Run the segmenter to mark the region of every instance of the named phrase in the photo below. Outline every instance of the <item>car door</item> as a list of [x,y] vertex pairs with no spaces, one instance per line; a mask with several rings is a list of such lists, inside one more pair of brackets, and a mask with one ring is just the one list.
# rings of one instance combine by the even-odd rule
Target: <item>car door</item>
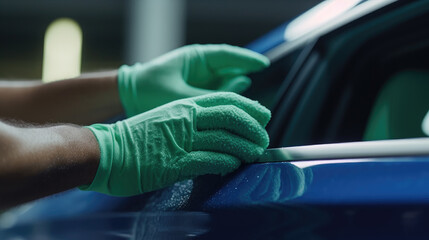
[[[429,154],[426,150],[427,139],[408,139],[424,136],[424,132],[415,132],[416,126],[405,122],[405,127],[387,128],[396,134],[380,134],[372,130],[391,122],[384,112],[392,99],[404,99],[405,110],[416,109],[405,101],[415,95],[413,89],[423,89],[425,72],[429,69],[428,59],[429,45],[428,17],[429,3],[425,1],[361,1],[336,19],[293,41],[279,42],[263,51],[273,60],[271,67],[263,72],[252,75],[254,84],[245,95],[258,100],[272,110],[273,117],[268,127],[271,141],[270,148],[258,163],[244,166],[235,173],[225,177],[205,176],[175,184],[169,188],[132,198],[114,198],[95,193],[69,192],[57,198],[49,198],[14,212],[15,222],[4,222],[0,237],[10,237],[61,239],[74,239],[78,236],[83,239],[189,239],[362,239],[397,238],[420,239],[427,236],[429,189]],[[423,103],[419,114],[407,113],[391,115],[422,120]],[[395,96],[397,87],[411,89],[410,94]],[[411,87],[406,86],[409,78],[419,82]],[[424,102],[424,97],[419,96],[413,102]],[[398,140],[378,141],[378,139],[403,138]]]
[[[422,125],[428,110],[426,85],[429,80],[427,14],[429,2],[419,1],[402,1],[389,4],[314,38],[303,44],[295,65],[278,88],[276,101],[272,106],[273,118],[268,128],[272,147],[282,149],[270,150],[260,160],[264,163],[247,166],[226,182],[202,205],[220,227],[211,230],[208,238],[224,237],[254,239],[419,239],[427,237],[428,203],[429,196],[427,186],[429,180],[428,141]],[[282,63],[281,57],[272,68]],[[360,11],[368,6],[362,3]],[[221,229],[229,229],[226,233]]]

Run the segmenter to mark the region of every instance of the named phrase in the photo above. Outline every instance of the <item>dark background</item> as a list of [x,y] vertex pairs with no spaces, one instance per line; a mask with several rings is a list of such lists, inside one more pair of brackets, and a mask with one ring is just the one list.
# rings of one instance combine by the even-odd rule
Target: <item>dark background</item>
[[[103,69],[116,68],[126,61],[125,51],[127,42],[124,37],[127,33],[127,19],[130,1],[118,0],[0,0],[0,79],[40,79],[42,72],[43,44],[44,34],[48,25],[54,20],[61,17],[71,18],[79,23],[83,31],[82,72],[93,71]],[[315,5],[320,1],[314,0],[196,0],[187,0],[185,6],[185,14],[184,41],[179,45],[195,43],[226,43],[243,46],[274,28]]]

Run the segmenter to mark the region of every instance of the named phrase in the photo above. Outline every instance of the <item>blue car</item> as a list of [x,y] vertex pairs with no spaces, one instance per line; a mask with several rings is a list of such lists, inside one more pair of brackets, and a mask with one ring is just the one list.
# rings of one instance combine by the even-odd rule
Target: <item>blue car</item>
[[272,65],[262,72],[251,75],[254,84],[244,95],[257,100],[272,110],[273,116],[268,126],[271,142],[269,148],[257,163],[243,166],[236,172],[225,177],[207,175],[178,183],[171,187],[139,196],[127,198],[112,197],[92,192],[70,191],[27,204],[0,215],[0,239],[249,239],[428,239],[429,233],[429,1],[359,0],[325,1],[252,43],[247,47],[264,54],[272,60]]

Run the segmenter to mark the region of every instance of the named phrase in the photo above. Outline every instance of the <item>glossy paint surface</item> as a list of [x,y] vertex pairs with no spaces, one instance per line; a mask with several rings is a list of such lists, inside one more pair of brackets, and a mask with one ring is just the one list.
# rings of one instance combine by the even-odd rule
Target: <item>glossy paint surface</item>
[[345,204],[408,204],[425,203],[429,201],[429,157],[421,157],[409,158],[403,157],[400,158],[360,159],[326,160],[256,164],[246,167],[233,178],[206,203],[206,208],[216,208],[234,206],[242,206],[258,204],[319,204],[328,205]]
[[209,240],[221,237],[224,230],[228,228],[228,238],[241,237],[248,239],[376,239],[384,238],[393,239],[424,239],[429,233],[427,226],[429,218],[429,157],[407,158],[361,159],[327,160],[286,163],[256,164],[247,167],[238,173],[205,203],[204,207],[208,212],[212,212],[213,228],[206,236]]
[[284,37],[285,30],[289,22],[287,22],[276,28],[263,36],[247,45],[246,44],[246,48],[250,49],[259,53],[263,53],[266,52],[279,45],[286,41]]
[[[26,239],[73,239],[77,236],[81,239],[236,239],[310,239],[314,238],[329,239],[376,239],[380,237],[394,239],[421,239],[429,233],[427,225],[429,218],[429,156],[409,158],[358,159],[308,161],[259,164],[252,164],[225,178],[200,178],[193,181],[185,181],[141,199],[141,207],[139,211],[117,210],[137,203],[130,198],[86,197],[86,209],[80,208],[78,195],[86,193],[78,191],[74,193],[74,204],[66,201],[67,195],[42,200],[37,204],[47,204],[48,200],[51,207],[35,212],[30,210],[19,215],[20,221],[8,228],[4,228],[0,233],[1,239],[12,239],[17,236]],[[74,205],[78,211],[71,214]]]
[[[371,239],[427,239],[429,230],[429,156],[411,157],[329,160],[325,160],[255,164],[245,166],[233,174],[222,178],[208,176],[178,183],[169,188],[149,194],[132,198],[116,198],[95,193],[76,190],[40,200],[27,206],[12,211],[0,216],[0,239],[193,239]],[[259,52],[264,52],[283,42],[286,25],[282,25],[266,38],[248,47]]]

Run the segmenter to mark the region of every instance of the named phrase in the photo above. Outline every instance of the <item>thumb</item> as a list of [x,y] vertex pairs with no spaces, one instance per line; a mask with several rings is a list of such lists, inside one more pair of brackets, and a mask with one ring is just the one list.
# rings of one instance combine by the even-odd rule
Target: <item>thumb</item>
[[189,85],[188,85],[183,89],[182,89],[185,96],[182,97],[192,97],[199,96],[216,92],[220,91],[225,92],[230,92],[241,93],[248,89],[251,85],[251,79],[245,76],[237,76],[235,77],[225,78],[220,81],[221,82],[219,86],[215,89],[211,90],[211,89],[200,88]]
[[235,77],[224,79],[218,89],[220,91],[226,91],[230,92],[241,93],[248,89],[250,87],[251,83],[251,79],[245,76],[237,76]]
[[182,95],[180,98],[194,97],[199,96],[216,92],[216,90],[212,90],[203,88],[195,87],[190,85],[186,85],[186,87],[182,88]]

